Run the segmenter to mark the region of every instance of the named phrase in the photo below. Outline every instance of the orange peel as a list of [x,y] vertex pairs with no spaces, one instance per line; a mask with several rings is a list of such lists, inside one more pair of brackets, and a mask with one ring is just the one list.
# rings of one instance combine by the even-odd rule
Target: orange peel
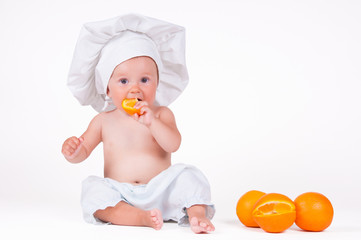
[[241,196],[237,203],[236,209],[236,213],[241,223],[248,227],[259,227],[258,225],[253,219],[252,213],[254,205],[258,200],[260,198],[264,195],[266,194],[266,193],[256,190],[252,190],[247,192]]
[[303,230],[316,232],[324,230],[330,226],[332,222],[334,213],[333,207],[330,201],[327,197],[320,193],[314,192],[308,192],[302,194],[297,197],[294,201],[296,208],[296,217],[295,224]]

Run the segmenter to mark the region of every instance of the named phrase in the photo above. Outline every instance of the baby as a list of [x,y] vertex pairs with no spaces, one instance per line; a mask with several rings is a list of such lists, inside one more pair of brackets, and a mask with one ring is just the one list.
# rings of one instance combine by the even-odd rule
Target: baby
[[[175,99],[185,87],[188,80],[184,59],[184,29],[179,26],[139,15],[127,15],[104,21],[87,24],[84,27],[79,38],[69,76],[69,87],[82,104],[90,104],[101,113],[94,117],[81,137],[70,137],[63,144],[62,153],[70,163],[79,163],[86,159],[101,141],[104,149],[104,178],[91,176],[84,180],[82,190],[82,205],[84,217],[87,222],[98,224],[107,223],[132,226],[148,226],[157,230],[161,229],[164,220],[175,220],[180,225],[189,225],[195,233],[207,233],[215,230],[210,220],[214,214],[214,206],[210,202],[210,188],[207,180],[201,172],[193,166],[182,164],[171,165],[171,153],[180,148],[181,136],[177,128],[174,115],[166,105]],[[140,114],[128,115],[122,107],[122,100],[136,97],[139,101],[134,107],[140,110]]]

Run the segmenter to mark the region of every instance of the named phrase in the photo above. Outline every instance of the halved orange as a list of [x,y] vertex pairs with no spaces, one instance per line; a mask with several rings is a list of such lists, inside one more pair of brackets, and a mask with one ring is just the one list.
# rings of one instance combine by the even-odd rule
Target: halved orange
[[250,227],[259,227],[257,223],[253,220],[252,213],[253,208],[255,203],[257,202],[259,198],[260,198],[267,193],[265,193],[257,190],[252,190],[247,192],[241,196],[237,203],[236,209],[236,213],[239,219],[245,226]]
[[140,109],[138,109],[134,108],[135,104],[139,101],[137,98],[132,98],[130,99],[124,99],[122,102],[122,106],[125,111],[126,112],[130,115],[134,115],[135,113],[139,115],[141,115]]
[[282,232],[292,226],[295,221],[296,217],[296,210],[294,202],[291,199],[284,195],[276,193],[270,193],[263,196],[255,203],[253,213],[252,211],[253,218],[255,221],[264,231],[272,233],[277,233]]

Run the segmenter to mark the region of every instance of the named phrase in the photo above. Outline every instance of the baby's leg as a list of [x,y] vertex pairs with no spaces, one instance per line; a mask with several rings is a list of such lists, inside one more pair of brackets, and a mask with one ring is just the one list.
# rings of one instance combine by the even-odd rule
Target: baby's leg
[[204,205],[194,205],[187,209],[187,211],[189,218],[190,225],[193,232],[198,233],[207,233],[215,230],[215,228],[211,222],[206,216],[206,206]]
[[161,212],[157,209],[153,209],[148,211],[142,210],[132,206],[122,201],[113,207],[108,207],[103,210],[97,210],[94,214],[95,217],[105,222],[109,222],[113,224],[119,225],[134,226],[144,226],[151,227],[159,231],[163,225],[163,220]]

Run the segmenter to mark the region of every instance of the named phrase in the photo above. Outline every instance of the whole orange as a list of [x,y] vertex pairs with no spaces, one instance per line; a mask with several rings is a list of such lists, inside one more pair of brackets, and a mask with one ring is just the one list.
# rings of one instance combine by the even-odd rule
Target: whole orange
[[296,218],[295,222],[297,226],[304,230],[311,231],[321,231],[327,228],[331,224],[333,217],[334,212],[333,207],[331,203],[328,198],[321,194],[316,192],[308,192],[302,194],[295,199],[296,213]]
[[258,227],[257,223],[253,220],[252,213],[253,207],[257,200],[264,195],[265,195],[265,193],[257,190],[252,190],[247,192],[241,196],[237,203],[236,209],[236,213],[239,219],[245,226],[250,227]]
[[261,197],[255,204],[252,214],[254,220],[264,231],[272,233],[277,233],[282,232],[292,226],[296,218],[296,209],[294,204],[292,200],[286,196],[278,193],[270,193]]

